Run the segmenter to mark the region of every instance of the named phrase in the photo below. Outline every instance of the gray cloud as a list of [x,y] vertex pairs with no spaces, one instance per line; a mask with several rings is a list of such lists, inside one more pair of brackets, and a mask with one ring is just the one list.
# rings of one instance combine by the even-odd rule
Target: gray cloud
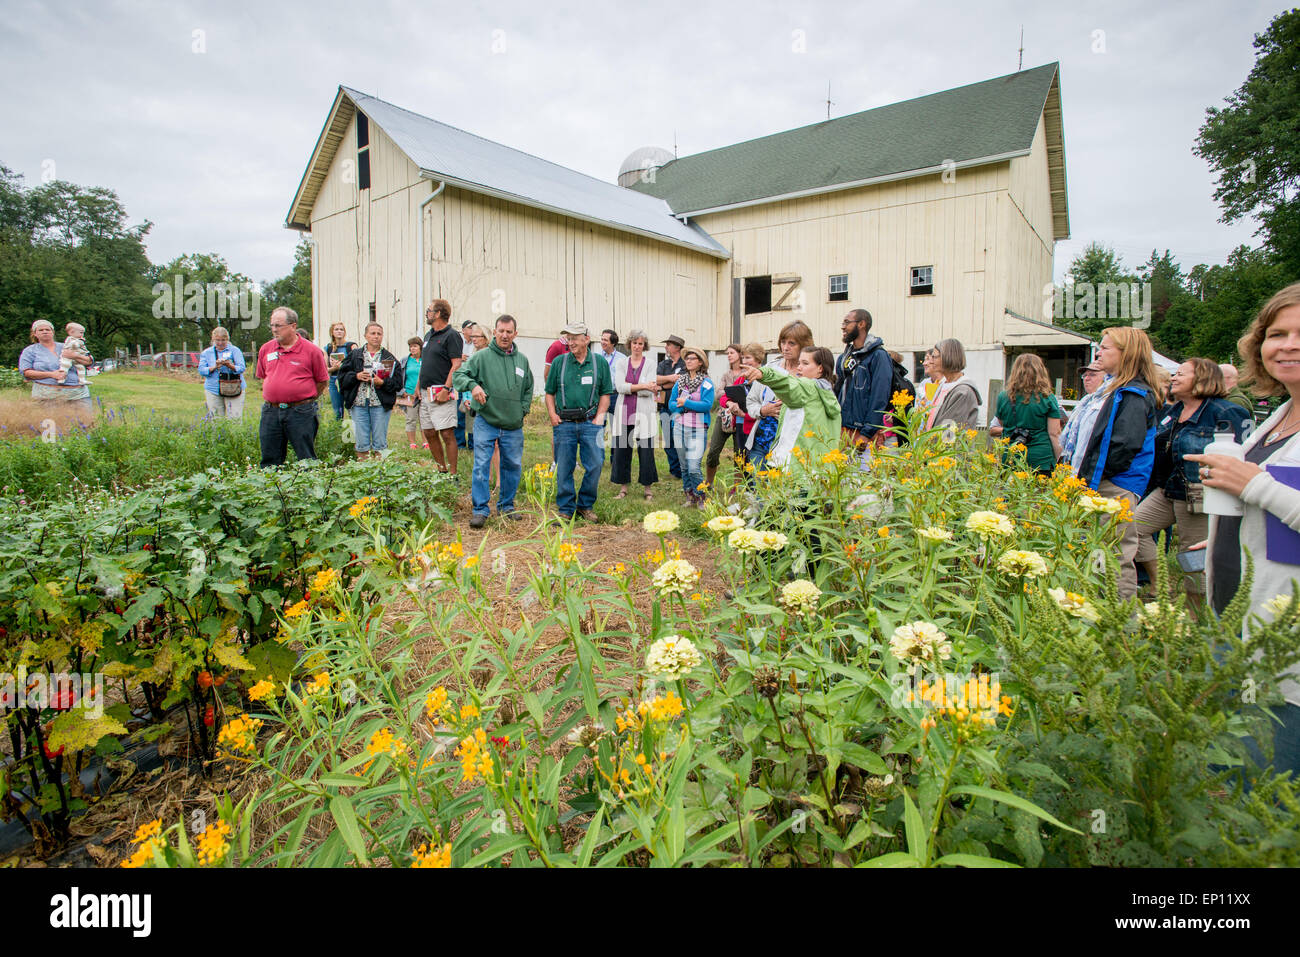
[[[1057,245],[1056,274],[1091,239],[1110,243],[1134,266],[1155,247],[1172,249],[1184,266],[1222,261],[1235,245],[1252,241],[1253,224],[1220,225],[1208,169],[1190,150],[1205,111],[1239,86],[1253,63],[1252,37],[1280,10],[1268,3],[1092,4],[1084,10],[1025,3],[890,5],[812,2],[603,4],[301,3],[28,3],[13,3],[0,29],[0,75],[9,94],[0,106],[5,142],[0,161],[38,183],[44,160],[53,159],[59,178],[117,189],[134,221],[152,220],[149,254],[158,263],[185,252],[217,252],[253,279],[275,278],[289,270],[296,234],[283,229],[284,217],[339,83],[610,181],[626,155],[642,145],[674,146],[684,155],[825,119],[828,81],[836,116],[1013,72],[1021,23],[1025,27],[1025,66],[1060,60],[1072,239]],[[1095,30],[1105,30],[1105,53],[1093,52]],[[194,52],[194,30],[201,30],[206,52]]]

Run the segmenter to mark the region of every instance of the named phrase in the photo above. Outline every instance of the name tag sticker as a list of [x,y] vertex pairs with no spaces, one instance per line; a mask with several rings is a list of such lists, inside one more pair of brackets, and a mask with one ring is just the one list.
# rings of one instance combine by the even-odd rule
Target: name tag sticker
[[514,370],[517,377],[524,378],[524,370],[516,366]]
[[275,360],[279,357],[279,353],[277,351],[273,351],[268,353],[266,357],[267,361],[271,361]]
[[591,375],[581,377],[581,385],[588,385],[593,383],[593,379]]

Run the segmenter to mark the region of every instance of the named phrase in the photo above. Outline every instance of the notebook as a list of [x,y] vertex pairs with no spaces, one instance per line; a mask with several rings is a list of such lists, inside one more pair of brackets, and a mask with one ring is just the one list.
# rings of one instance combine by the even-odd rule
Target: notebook
[[[1266,512],[1266,554],[1269,561],[1300,565],[1300,533],[1288,526],[1271,512]],[[1284,466],[1265,463],[1265,468],[1268,474],[1278,481],[1292,488],[1300,489],[1300,466]]]

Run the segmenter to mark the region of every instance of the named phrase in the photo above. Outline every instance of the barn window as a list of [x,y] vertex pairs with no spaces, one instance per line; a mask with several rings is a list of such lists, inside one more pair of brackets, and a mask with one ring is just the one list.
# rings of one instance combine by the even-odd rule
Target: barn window
[[357,147],[358,187],[363,190],[370,188],[370,165],[368,120],[364,113],[357,112]]
[[933,294],[932,266],[911,267],[910,295],[929,295]]
[[745,277],[744,282],[744,311],[746,315],[772,312],[772,286],[771,275],[755,277]]
[[376,322],[377,320],[376,302],[369,302],[369,322]]
[[829,278],[829,290],[828,301],[848,301],[848,277],[845,273],[844,275],[831,275]]

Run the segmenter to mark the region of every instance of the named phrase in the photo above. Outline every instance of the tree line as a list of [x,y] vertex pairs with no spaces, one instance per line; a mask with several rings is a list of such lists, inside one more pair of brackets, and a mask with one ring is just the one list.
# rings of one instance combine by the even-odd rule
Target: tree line
[[[76,320],[86,327],[88,345],[96,356],[109,356],[114,349],[152,343],[160,350],[168,343],[177,350],[183,341],[194,347],[208,343],[214,326],[227,325],[237,345],[269,339],[269,314],[277,305],[291,306],[308,325],[311,319],[310,245],[299,242],[292,270],[284,277],[255,284],[215,253],[188,253],[163,264],[150,263],[143,243],[153,224],[148,221],[133,226],[115,191],[102,187],[85,187],[59,180],[27,188],[19,175],[0,164],[0,365],[15,365],[19,351],[28,344],[31,324],[38,319],[51,320],[60,339],[65,322]],[[253,309],[252,295],[260,297]]]
[[[1148,260],[1131,272],[1111,248],[1092,242],[1071,262],[1066,285],[1150,283],[1149,330],[1157,349],[1175,359],[1198,355],[1228,362],[1236,358],[1236,342],[1261,305],[1282,286],[1300,280],[1300,9],[1293,9],[1274,18],[1265,32],[1255,37],[1256,61],[1244,83],[1219,107],[1208,108],[1192,151],[1208,163],[1216,178],[1214,195],[1226,224],[1252,216],[1258,224],[1258,247],[1238,246],[1221,265],[1199,264],[1185,272],[1169,250],[1153,250]],[[1090,317],[1057,320],[1095,338],[1113,321]]]

